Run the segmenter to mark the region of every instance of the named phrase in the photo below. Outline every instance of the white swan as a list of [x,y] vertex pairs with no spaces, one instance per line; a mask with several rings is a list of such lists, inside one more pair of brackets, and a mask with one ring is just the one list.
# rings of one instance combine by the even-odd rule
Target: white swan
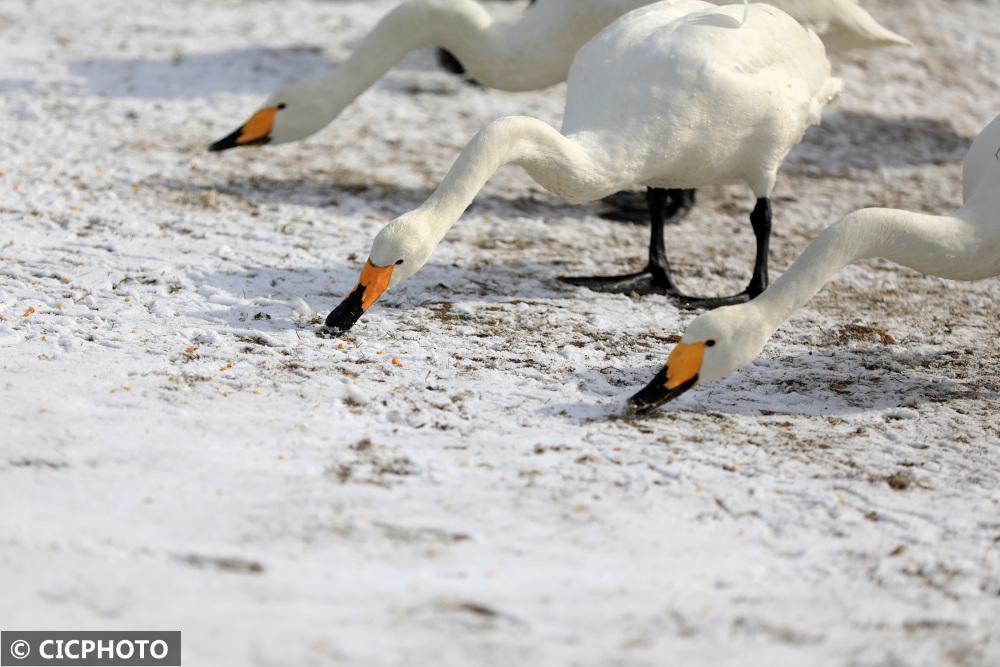
[[[576,51],[605,26],[635,8],[650,4],[650,0],[539,0],[518,21],[507,23],[494,21],[480,4],[471,0],[411,0],[390,11],[340,67],[326,75],[294,83],[272,94],[258,111],[241,127],[209,147],[213,152],[240,146],[283,143],[303,139],[330,124],[341,111],[409,52],[422,46],[438,45],[456,55],[469,74],[485,86],[510,91],[537,90],[565,80]],[[771,0],[773,4],[817,32],[826,43],[828,52],[863,46],[910,44],[906,39],[880,26],[855,0]],[[710,0],[715,4],[742,4],[744,0]]]
[[889,209],[865,209],[849,214],[821,233],[792,265],[766,292],[752,302],[723,308],[699,316],[691,322],[661,370],[648,386],[631,398],[631,407],[643,412],[675,398],[692,387],[735,371],[756,358],[773,332],[844,267],[863,258],[882,257],[929,275],[951,279],[972,281],[1000,275],[1000,115],[977,136],[963,163],[963,206],[949,216],[936,216]]
[[[609,26],[578,52],[570,73],[562,134],[540,121],[522,116],[494,120],[469,142],[432,196],[417,209],[394,220],[379,232],[357,286],[325,320],[328,328],[347,331],[382,292],[417,272],[490,176],[503,164],[520,164],[541,186],[574,202],[594,200],[638,183],[662,193],[662,188],[691,188],[712,184],[746,182],[759,200],[751,218],[758,241],[757,263],[744,300],[766,288],[766,258],[771,219],[768,199],[781,161],[809,124],[817,121],[824,105],[842,91],[842,81],[832,78],[821,41],[780,10],[765,4],[749,5],[747,22],[743,25],[744,6],[717,7],[699,0],[668,0],[633,11]],[[663,270],[669,288],[673,288],[663,252]],[[663,228],[654,217],[654,235]]]

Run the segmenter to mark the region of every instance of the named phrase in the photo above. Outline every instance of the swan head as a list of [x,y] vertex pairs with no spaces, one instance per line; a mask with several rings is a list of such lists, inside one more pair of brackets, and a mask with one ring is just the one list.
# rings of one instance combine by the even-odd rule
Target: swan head
[[411,276],[426,263],[438,241],[430,235],[416,213],[410,213],[394,220],[381,230],[375,238],[370,255],[362,271],[358,282],[341,304],[328,315],[325,322],[327,328],[336,332],[347,332],[361,316],[385,291]]
[[647,385],[629,399],[631,411],[646,412],[674,399],[700,383],[712,380],[737,370],[751,361],[761,352],[769,334],[760,323],[761,319],[748,317],[755,307],[754,302],[721,308],[703,314],[692,320],[681,340],[671,352],[665,365]]
[[252,117],[233,132],[209,146],[209,151],[216,152],[238,147],[285,143],[305,138],[319,131],[331,121],[337,113],[331,111],[317,79],[310,79],[291,84],[272,94]]

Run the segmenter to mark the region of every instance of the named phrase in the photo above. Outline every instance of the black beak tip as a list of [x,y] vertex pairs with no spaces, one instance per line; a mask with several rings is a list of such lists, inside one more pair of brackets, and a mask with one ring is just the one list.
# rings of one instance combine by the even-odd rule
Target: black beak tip
[[237,140],[241,133],[241,128],[223,138],[211,144],[207,149],[211,152],[220,152],[237,146],[236,140]]
[[667,370],[664,366],[645,387],[629,398],[628,410],[629,414],[641,414],[649,412],[663,404],[676,398],[697,384],[698,380],[697,375],[675,387],[669,389],[665,387],[667,380]]
[[225,137],[211,144],[207,149],[211,152],[219,152],[236,147],[248,145],[259,145],[267,142],[268,138],[263,139],[250,142],[239,143],[238,141],[242,135],[243,131],[242,126],[233,132]]
[[361,285],[348,295],[327,317],[325,321],[325,328],[332,333],[343,333],[349,331],[360,318],[364,311],[363,298],[365,287]]

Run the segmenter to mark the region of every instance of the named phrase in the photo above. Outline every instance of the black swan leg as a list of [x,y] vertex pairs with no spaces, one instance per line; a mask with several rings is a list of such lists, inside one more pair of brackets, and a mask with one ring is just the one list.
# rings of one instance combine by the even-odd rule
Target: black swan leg
[[647,188],[646,198],[650,214],[651,228],[649,251],[649,259],[646,267],[640,272],[619,276],[601,276],[567,277],[561,278],[564,282],[602,292],[645,295],[650,294],[663,294],[678,297],[683,297],[671,279],[669,263],[666,254],[664,236],[664,226],[687,215],[694,204],[695,190]]
[[772,212],[769,198],[759,198],[750,217],[756,240],[755,263],[751,279],[744,291],[734,295],[722,297],[697,298],[683,295],[678,298],[678,305],[683,308],[690,309],[712,309],[724,306],[747,302],[761,294],[769,285],[768,266],[769,242],[772,224]]
[[755,262],[752,277],[745,290],[737,294],[721,297],[696,297],[683,294],[673,282],[665,248],[663,226],[676,216],[685,216],[694,204],[694,190],[669,190],[649,188],[647,194],[651,217],[651,235],[648,264],[641,272],[621,276],[607,277],[573,277],[561,278],[567,283],[586,287],[595,291],[641,295],[660,294],[669,296],[675,300],[679,307],[687,309],[711,309],[746,302],[761,294],[769,284],[768,271],[769,243],[772,225],[772,212],[769,198],[758,199],[750,218],[756,241]]

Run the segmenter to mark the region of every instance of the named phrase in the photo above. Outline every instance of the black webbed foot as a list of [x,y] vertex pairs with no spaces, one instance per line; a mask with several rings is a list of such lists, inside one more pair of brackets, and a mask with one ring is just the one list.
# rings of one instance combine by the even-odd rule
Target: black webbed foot
[[560,278],[563,282],[584,287],[597,292],[623,294],[680,296],[680,293],[669,278],[665,278],[660,272],[651,271],[648,267],[642,271],[636,273],[618,276],[596,276],[564,277]]

